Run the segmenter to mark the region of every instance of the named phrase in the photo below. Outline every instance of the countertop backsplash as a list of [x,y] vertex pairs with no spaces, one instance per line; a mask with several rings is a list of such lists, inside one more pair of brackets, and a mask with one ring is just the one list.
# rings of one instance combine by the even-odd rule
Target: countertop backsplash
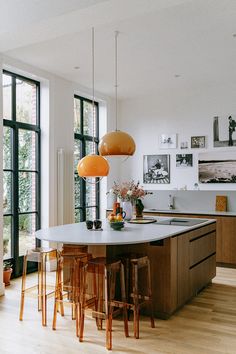
[[149,209],[154,208],[160,210],[170,210],[169,206],[170,194],[173,199],[173,205],[175,210],[181,210],[185,211],[189,210],[194,211],[201,211],[206,212],[215,211],[216,195],[223,195],[227,196],[227,211],[236,212],[236,191],[186,191],[176,190],[168,191],[154,190],[152,194],[145,197],[143,201],[145,208]]

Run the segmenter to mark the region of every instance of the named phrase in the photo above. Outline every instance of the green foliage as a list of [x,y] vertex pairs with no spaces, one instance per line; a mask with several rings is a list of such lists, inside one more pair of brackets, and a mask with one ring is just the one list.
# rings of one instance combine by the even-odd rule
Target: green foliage
[[11,269],[12,269],[13,264],[11,263],[13,262],[4,260],[3,263],[3,270],[5,271]]

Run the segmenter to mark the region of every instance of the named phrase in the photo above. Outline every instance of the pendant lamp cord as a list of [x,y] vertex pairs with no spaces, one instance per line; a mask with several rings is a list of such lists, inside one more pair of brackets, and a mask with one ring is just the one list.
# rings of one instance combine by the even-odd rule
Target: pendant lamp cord
[[118,110],[118,38],[119,32],[117,31],[115,31],[115,110],[116,126],[116,130],[117,132],[117,128]]
[[95,92],[94,88],[95,84],[95,67],[94,63],[95,61],[94,38],[94,27],[92,27],[92,109],[93,127],[93,154],[95,154],[95,101]]
[[[94,156],[96,154],[95,151],[95,92],[94,88],[95,84],[95,64],[94,66],[95,60],[95,53],[94,46],[95,48],[94,41],[94,27],[92,27],[92,109],[93,127],[93,137],[92,141],[93,145],[93,152]],[[96,180],[95,182],[89,181],[89,179],[82,177],[86,182],[86,183],[94,185],[99,183],[100,181],[103,177],[99,179],[96,178]]]

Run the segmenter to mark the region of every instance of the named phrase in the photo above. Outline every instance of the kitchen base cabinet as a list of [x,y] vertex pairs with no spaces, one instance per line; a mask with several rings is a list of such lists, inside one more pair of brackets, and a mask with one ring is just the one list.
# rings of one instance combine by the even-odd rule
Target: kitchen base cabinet
[[[215,277],[216,271],[216,260],[215,256],[216,252],[215,242],[216,238],[216,222],[208,225],[199,227],[191,231],[150,243],[145,243],[125,246],[125,252],[144,254],[148,255],[151,263],[152,290],[153,296],[154,316],[166,319],[170,317],[174,312],[185,304],[190,298],[194,296]],[[118,256],[124,252],[123,246],[108,246],[107,250],[109,257],[114,257]],[[145,276],[140,278],[140,287],[145,288],[146,281]],[[148,315],[148,311],[143,312]]]
[[209,219],[216,219],[216,259],[217,265],[221,266],[229,266],[236,267],[236,216],[221,216],[210,214],[207,215],[203,214],[195,214],[171,213],[171,210],[169,213],[165,212],[146,213],[145,216],[152,216],[179,217]]

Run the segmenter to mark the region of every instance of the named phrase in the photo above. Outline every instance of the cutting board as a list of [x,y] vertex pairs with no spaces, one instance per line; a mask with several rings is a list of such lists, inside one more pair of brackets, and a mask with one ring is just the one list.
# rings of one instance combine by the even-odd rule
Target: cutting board
[[155,218],[151,218],[145,217],[144,218],[130,219],[132,220],[128,221],[128,223],[139,224],[144,224],[153,223],[157,221]]

